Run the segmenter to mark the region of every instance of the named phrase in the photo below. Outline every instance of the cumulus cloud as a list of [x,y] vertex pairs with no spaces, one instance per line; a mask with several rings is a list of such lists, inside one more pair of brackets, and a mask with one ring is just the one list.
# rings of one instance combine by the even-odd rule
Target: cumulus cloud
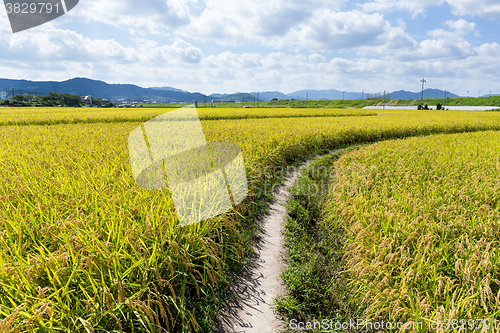
[[214,68],[226,66],[233,68],[238,68],[247,69],[251,68],[260,67],[261,63],[262,55],[255,53],[251,53],[237,54],[227,51],[225,51],[215,56],[213,55],[207,57],[202,60],[202,65],[209,68]]
[[449,4],[453,7],[453,11],[455,15],[471,15],[486,19],[494,19],[500,17],[500,3],[496,0],[479,0],[481,1],[473,0],[446,0],[448,4]]
[[364,11],[369,12],[379,12],[389,10],[396,10],[407,11],[412,13],[413,17],[420,15],[425,15],[425,8],[432,6],[438,6],[443,4],[445,0],[376,0],[374,1],[368,2],[361,5],[360,6]]
[[312,0],[307,2],[300,0],[252,0],[241,2],[230,0],[206,0],[206,7],[200,15],[192,20],[190,25],[181,31],[185,36],[211,39],[222,45],[233,45],[243,42],[257,42],[275,36],[283,36],[291,29],[309,20],[316,8],[340,9],[345,0]]
[[95,21],[105,23],[120,28],[128,30],[133,33],[144,34],[157,34],[165,32],[168,29],[177,29],[190,23],[191,17],[188,6],[189,0],[150,0],[146,1],[124,0],[109,0],[105,1],[93,0],[88,0],[79,2],[78,10],[74,10],[68,13],[68,18],[85,22]]
[[86,63],[96,63],[105,62],[124,63],[149,62],[157,64],[166,64],[199,63],[203,57],[202,51],[193,45],[179,38],[171,45],[164,45],[158,46],[156,42],[144,39],[136,39],[137,47],[126,47],[112,39],[90,39],[73,31],[56,29],[45,33],[36,33],[0,34],[0,46],[5,51],[0,54],[0,59],[34,62],[40,62],[51,61],[56,62],[61,60]]
[[413,0],[375,0],[359,5],[365,12],[379,12],[389,10],[398,10],[407,11],[413,14],[413,17],[420,15],[425,15],[426,8],[437,6],[440,6],[446,2],[448,4],[453,8],[453,13],[460,16],[469,15],[476,16],[487,19],[494,19],[500,17],[500,3],[496,0]]
[[281,49],[299,46],[314,51],[333,51],[363,47],[377,46],[384,45],[389,48],[400,48],[411,47],[414,43],[412,38],[403,31],[402,27],[393,27],[390,23],[383,19],[382,15],[377,13],[373,14],[367,14],[357,10],[346,12],[337,12],[329,10],[316,10],[308,22],[300,25],[295,29],[290,30],[286,36],[273,38],[265,44]]
[[467,35],[471,33],[473,33],[477,36],[479,36],[479,32],[476,27],[476,24],[473,22],[469,22],[463,19],[460,19],[455,21],[451,20],[446,21],[444,24],[449,27],[456,33],[462,35]]
[[324,56],[317,54],[313,54],[309,56],[309,61],[314,64],[317,64],[322,63],[326,61],[326,58]]
[[407,48],[399,48],[395,47],[391,50],[384,45],[376,47],[367,48],[361,47],[359,53],[365,55],[378,55],[382,58],[405,62],[412,61],[438,60],[463,59],[475,55],[477,51],[471,43],[465,39],[465,36],[472,33],[480,35],[474,23],[470,23],[462,19],[457,21],[448,20],[443,24],[449,28],[448,30],[439,28],[427,31],[426,34],[430,37],[423,40],[419,43],[414,41]]
[[165,45],[157,47],[153,47],[145,48],[144,61],[152,61],[158,63],[162,63],[166,64],[183,62],[186,63],[198,63],[202,60],[203,56],[202,51],[197,47],[183,40],[178,39],[171,45]]
[[118,63],[127,63],[139,60],[138,51],[132,48],[126,47],[111,39],[107,40],[97,39],[93,40],[75,32],[66,30],[57,30],[47,33],[29,34],[31,33],[5,34],[0,35],[0,45],[4,51],[0,56],[1,59],[10,59],[41,62],[46,61],[58,61],[63,60],[85,62],[114,61]]
[[[172,86],[190,91],[200,91],[205,93],[222,92],[278,90],[284,92],[290,92],[302,89],[334,89],[352,91],[379,92],[385,90],[389,91],[402,89],[418,90],[420,78],[425,75],[429,86],[451,90],[455,93],[461,89],[463,94],[464,79],[467,83],[467,89],[488,91],[492,87],[484,87],[486,79],[492,86],[500,84],[500,70],[496,62],[500,54],[500,45],[496,43],[487,43],[473,49],[473,54],[463,58],[400,61],[392,59],[373,59],[362,57],[350,59],[336,57],[317,63],[311,60],[316,56],[307,57],[276,52],[271,56],[256,53],[244,54],[221,54],[203,58],[201,68],[181,65],[163,66],[142,62],[122,63],[105,61],[90,63],[62,60],[58,62],[49,61],[31,62],[11,60],[3,61],[0,65],[0,71],[9,78],[26,78],[42,80],[64,80],[77,76],[89,77],[113,83],[132,83],[144,86]],[[256,66],[246,69],[244,63],[236,62],[238,58],[256,59]],[[278,61],[282,57],[291,63],[283,68],[273,67],[272,61]],[[209,59],[216,60],[216,67],[211,68],[203,64]],[[291,71],[292,66],[300,69]]]

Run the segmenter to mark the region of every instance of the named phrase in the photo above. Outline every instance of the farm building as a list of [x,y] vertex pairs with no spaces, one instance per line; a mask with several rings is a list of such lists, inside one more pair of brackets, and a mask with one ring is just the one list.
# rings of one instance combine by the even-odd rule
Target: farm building
[[0,100],[7,100],[8,98],[7,92],[5,91],[0,91]]

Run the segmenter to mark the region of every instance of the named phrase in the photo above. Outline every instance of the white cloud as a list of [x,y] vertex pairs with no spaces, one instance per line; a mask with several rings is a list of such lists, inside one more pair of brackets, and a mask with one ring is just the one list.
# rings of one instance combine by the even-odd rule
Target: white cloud
[[313,54],[309,56],[309,61],[314,64],[324,63],[326,60],[327,59],[323,56],[318,54]]
[[199,63],[203,57],[202,51],[198,48],[187,42],[183,40],[178,39],[171,45],[165,45],[158,47],[148,47],[144,48],[145,52],[146,52],[144,61],[154,61],[152,62],[167,64],[183,62],[186,63]]
[[[391,50],[385,44],[377,47],[361,47],[359,53],[363,55],[377,55],[385,59],[407,62],[410,61],[438,60],[463,59],[475,55],[476,51],[472,44],[463,37],[466,35],[472,33],[479,35],[474,23],[470,23],[464,20],[453,21],[449,20],[444,23],[452,30],[436,29],[427,31],[427,34],[430,38],[425,39],[418,43],[414,41],[406,47],[398,48],[396,44]],[[394,38],[389,40],[398,40]]]
[[471,44],[465,40],[454,40],[443,38],[425,40],[420,43],[420,48],[412,54],[407,54],[400,57],[400,59],[409,60],[425,60],[436,59],[441,60],[457,58],[465,58],[474,55],[475,51]]
[[0,56],[1,59],[12,59],[20,61],[31,61],[35,62],[52,61],[56,62],[62,60],[87,62],[114,61],[118,63],[127,63],[139,60],[138,52],[135,49],[123,46],[114,40],[102,40],[100,39],[92,40],[72,31],[64,30],[55,30],[47,33],[38,33],[34,34],[30,33],[4,34],[0,35],[0,45],[4,51]]
[[487,19],[492,19],[500,17],[500,3],[496,0],[376,0],[359,5],[365,12],[380,12],[388,10],[398,10],[407,11],[413,14],[413,18],[419,15],[425,15],[426,8],[437,6],[440,6],[446,2],[453,8],[453,13],[460,16],[469,15],[476,16]]
[[133,33],[146,34],[158,34],[169,29],[175,29],[189,24],[191,19],[188,6],[189,0],[150,0],[146,1],[124,0],[109,0],[105,1],[91,0],[80,1],[78,5],[78,10],[73,10],[67,14],[68,18],[85,22],[95,21],[105,23],[120,28],[128,30]]
[[35,62],[52,61],[56,62],[61,60],[88,63],[110,62],[121,63],[150,62],[160,64],[199,63],[203,57],[202,50],[185,41],[178,39],[171,45],[158,46],[156,42],[144,39],[136,39],[137,47],[126,47],[112,39],[91,39],[72,31],[55,29],[46,33],[32,33],[0,34],[0,46],[5,51],[0,54],[0,59]]
[[376,1],[369,2],[359,5],[364,11],[369,12],[379,12],[389,10],[398,10],[407,11],[412,13],[413,17],[420,15],[425,15],[425,8],[433,6],[438,6],[443,4],[445,0],[374,0]]
[[479,36],[479,32],[476,27],[476,24],[473,22],[468,22],[464,19],[460,19],[455,21],[451,20],[446,21],[444,24],[448,26],[458,34],[463,35],[467,35],[471,33],[473,33],[477,36]]
[[265,44],[281,49],[291,49],[294,45],[314,51],[332,51],[384,45],[389,49],[411,47],[414,42],[412,38],[403,31],[402,27],[392,27],[390,23],[384,20],[382,15],[377,13],[373,14],[367,14],[356,10],[348,12],[337,12],[329,10],[317,10],[306,23],[300,25],[296,28],[292,29],[283,37],[275,37]]
[[[392,59],[371,59],[362,57],[353,59],[337,57],[323,62],[315,63],[315,56],[308,57],[277,52],[269,55],[255,53],[243,54],[226,53],[207,57],[202,60],[202,68],[181,65],[163,66],[141,62],[123,63],[105,61],[89,63],[68,60],[31,62],[12,59],[1,62],[0,67],[1,74],[10,78],[27,78],[37,80],[65,80],[72,77],[80,76],[103,80],[110,83],[132,83],[144,86],[172,86],[190,91],[200,91],[205,93],[222,92],[278,90],[284,92],[290,92],[302,89],[334,89],[352,91],[379,92],[385,90],[389,91],[402,89],[417,90],[420,78],[425,75],[428,86],[450,90],[455,93],[460,89],[464,95],[464,86],[471,91],[481,89],[485,92],[495,86],[500,86],[500,69],[496,63],[500,55],[500,45],[496,43],[487,43],[473,49],[473,54],[462,58],[414,60],[405,62]],[[244,62],[237,62],[238,58],[255,59],[255,67],[245,68]],[[203,64],[211,59],[216,62],[216,67],[209,68]],[[273,68],[272,60],[279,63],[282,58],[285,66]],[[484,87],[486,81],[491,87]],[[293,67],[299,68],[292,72]]]
[[453,11],[455,15],[468,15],[477,16],[481,18],[488,19],[494,19],[500,17],[500,2],[497,0],[446,0],[448,4],[449,4],[454,8]]
[[293,28],[309,20],[316,8],[339,9],[345,0],[313,0],[309,1],[295,0],[251,0],[242,2],[230,0],[206,0],[206,7],[199,17],[193,18],[190,25],[181,31],[184,36],[192,38],[211,39],[222,45],[235,45],[239,43],[254,42],[259,42],[275,36],[282,36],[286,34]]
[[203,59],[202,65],[209,68],[214,68],[228,66],[226,67],[245,69],[259,67],[261,66],[262,55],[257,53],[253,53],[235,54],[228,51],[220,53],[216,56],[211,55]]

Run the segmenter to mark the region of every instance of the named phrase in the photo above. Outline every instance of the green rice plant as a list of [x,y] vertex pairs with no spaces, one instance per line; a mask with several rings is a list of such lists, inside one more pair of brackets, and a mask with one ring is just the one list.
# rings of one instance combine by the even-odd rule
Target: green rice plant
[[[383,142],[366,147],[345,155],[336,162],[337,175],[330,190],[325,211],[331,228],[342,226],[346,233],[344,264],[346,268],[346,276],[357,302],[367,306],[362,318],[397,322],[423,322],[425,327],[434,321],[449,325],[448,329],[458,331],[488,331],[479,320],[498,320],[500,311],[500,244],[498,240],[500,233],[500,132],[487,132],[432,136]],[[489,331],[497,329],[490,326]]]

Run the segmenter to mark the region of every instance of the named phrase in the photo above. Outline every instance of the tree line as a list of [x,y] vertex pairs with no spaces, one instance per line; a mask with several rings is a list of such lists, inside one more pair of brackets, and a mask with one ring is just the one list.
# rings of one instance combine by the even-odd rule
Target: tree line
[[[19,94],[10,99],[5,101],[1,101],[0,105],[1,104],[10,104],[31,106],[32,105],[54,106],[77,107],[81,107],[83,103],[79,95],[67,94],[59,94],[55,92],[51,92],[44,96],[37,95],[23,94],[21,95]],[[115,105],[110,102],[105,101],[100,98],[92,98],[92,105],[95,106],[111,107]]]

